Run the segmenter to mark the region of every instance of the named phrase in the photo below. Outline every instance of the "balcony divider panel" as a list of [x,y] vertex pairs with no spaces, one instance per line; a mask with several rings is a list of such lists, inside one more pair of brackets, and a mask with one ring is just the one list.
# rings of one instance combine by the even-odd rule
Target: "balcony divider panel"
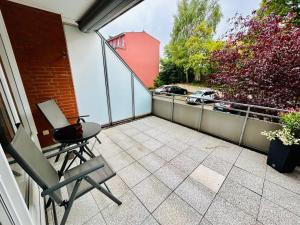
[[84,115],[91,115],[87,120],[103,124],[109,124],[109,117],[106,87],[106,81],[104,71],[104,63],[103,58],[102,43],[97,34],[93,33],[82,33],[76,26],[64,25],[64,28],[66,39],[71,67],[74,86],[79,114]]
[[150,114],[152,110],[151,108],[152,102],[152,98],[151,93],[150,95],[148,91],[141,83],[141,82],[137,77],[133,76],[134,86],[134,100],[135,106],[134,104],[135,112],[135,116],[137,117],[145,115]]
[[117,122],[123,120],[128,119],[133,117],[132,107],[133,103],[132,99],[131,76],[131,71],[127,69],[127,68],[122,62],[115,54],[108,45],[108,43],[105,43],[105,50],[107,69],[108,83],[110,99],[111,110],[112,118],[112,122]]

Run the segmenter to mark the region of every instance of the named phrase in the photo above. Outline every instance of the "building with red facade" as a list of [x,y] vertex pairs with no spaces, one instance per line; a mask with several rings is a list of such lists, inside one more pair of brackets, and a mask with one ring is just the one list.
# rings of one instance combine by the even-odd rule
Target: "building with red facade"
[[147,87],[154,87],[154,81],[159,72],[159,60],[160,58],[159,53],[160,43],[157,39],[145,32],[126,32],[110,38],[108,41],[110,44],[136,74],[142,81]]

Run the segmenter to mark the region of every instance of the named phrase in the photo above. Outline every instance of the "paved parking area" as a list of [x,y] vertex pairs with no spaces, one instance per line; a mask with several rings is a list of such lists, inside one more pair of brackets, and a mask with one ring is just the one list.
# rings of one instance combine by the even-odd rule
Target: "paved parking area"
[[[155,225],[159,224],[174,225],[209,225],[213,224],[252,225],[293,225],[300,224],[300,168],[291,174],[281,174],[266,165],[266,156],[175,124],[156,117],[152,116],[104,130],[98,135],[103,144],[95,144],[94,152],[103,156],[117,172],[117,176],[107,182],[113,193],[123,202],[122,206],[117,206],[98,191],[94,190],[76,201],[70,214],[67,224],[71,225]],[[52,220],[51,212],[49,211],[50,225]],[[58,212],[60,218],[62,213],[60,208]]]
[[[182,96],[176,96],[174,100],[174,103],[188,105],[191,107],[196,107],[200,108],[202,107],[201,103],[200,105],[196,105],[192,104],[194,105],[188,104],[186,102],[186,97]],[[161,95],[155,95],[153,98],[161,100],[166,101],[172,102],[173,100],[172,101],[172,96],[163,95],[163,94]],[[214,103],[205,103],[204,106],[204,108],[209,110],[213,110]]]

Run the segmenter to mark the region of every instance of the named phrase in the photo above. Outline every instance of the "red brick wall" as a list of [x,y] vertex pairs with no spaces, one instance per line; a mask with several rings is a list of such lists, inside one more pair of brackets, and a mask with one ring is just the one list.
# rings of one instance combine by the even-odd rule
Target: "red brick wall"
[[10,2],[2,1],[1,5],[1,9],[9,35],[10,39],[17,62],[28,99],[39,134],[38,135],[41,145],[46,146],[53,143],[51,134],[44,136],[42,133],[43,130],[51,129],[50,125],[35,105],[40,102],[54,98],[67,117],[77,116],[78,114],[69,61],[67,57],[67,50],[61,17],[60,15]]

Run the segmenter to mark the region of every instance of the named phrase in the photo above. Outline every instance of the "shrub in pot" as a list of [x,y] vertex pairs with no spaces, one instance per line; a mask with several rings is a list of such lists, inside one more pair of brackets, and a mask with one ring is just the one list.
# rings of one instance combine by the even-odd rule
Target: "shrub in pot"
[[278,171],[283,173],[292,172],[296,166],[300,164],[300,112],[293,111],[288,113],[280,115],[280,120],[282,124],[282,129],[274,131],[262,132],[262,134],[266,136],[271,141],[268,154],[267,164],[272,167]]

